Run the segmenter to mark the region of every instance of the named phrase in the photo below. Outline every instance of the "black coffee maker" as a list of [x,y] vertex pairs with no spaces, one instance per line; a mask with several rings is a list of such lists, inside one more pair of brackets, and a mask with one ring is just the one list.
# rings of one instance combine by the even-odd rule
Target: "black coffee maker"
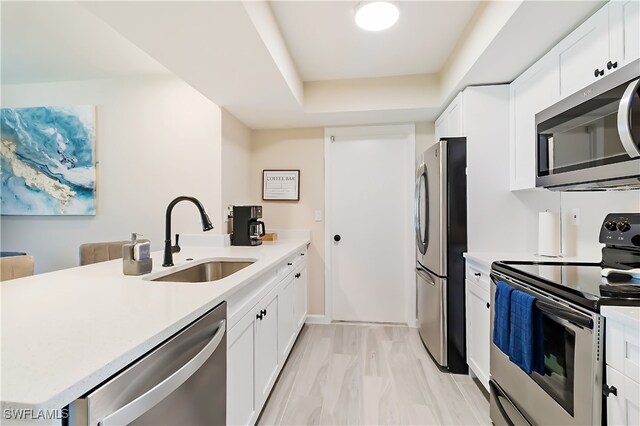
[[231,237],[231,245],[236,246],[254,246],[261,245],[262,241],[261,237],[265,235],[265,224],[260,220],[262,217],[262,206],[233,206],[233,225]]

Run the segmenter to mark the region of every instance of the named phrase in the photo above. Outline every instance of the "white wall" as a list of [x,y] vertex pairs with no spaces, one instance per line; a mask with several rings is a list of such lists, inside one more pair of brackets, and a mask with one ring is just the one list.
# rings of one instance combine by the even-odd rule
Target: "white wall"
[[[227,208],[231,205],[259,204],[260,198],[252,197],[250,184],[251,168],[251,130],[225,109],[222,109],[222,175],[221,179],[222,185],[221,215],[225,219],[228,212]],[[226,225],[222,233],[227,233]]]
[[[81,243],[127,239],[131,231],[140,232],[150,239],[154,250],[162,249],[164,238],[164,221],[167,204],[177,195],[193,195],[202,202],[214,224],[214,232],[223,232],[221,212],[221,109],[178,78],[167,76],[147,76],[138,78],[2,86],[2,107],[19,107],[49,105],[93,104],[97,106],[97,216],[5,216],[1,218],[2,250],[27,252],[35,256],[37,273],[78,265],[78,248]],[[195,206],[182,202],[174,208],[173,233],[188,233],[201,232],[199,217]]]
[[261,200],[262,192],[262,170],[267,169],[300,169],[300,201],[257,201],[263,208],[263,216],[267,229],[309,229],[311,233],[311,243],[308,249],[307,263],[308,267],[308,293],[309,313],[320,315],[325,313],[324,295],[325,291],[325,252],[324,221],[314,221],[314,212],[319,209],[324,217],[324,130],[320,128],[305,128],[301,129],[257,130],[252,132],[251,146],[252,150],[251,163],[251,192],[254,200]]

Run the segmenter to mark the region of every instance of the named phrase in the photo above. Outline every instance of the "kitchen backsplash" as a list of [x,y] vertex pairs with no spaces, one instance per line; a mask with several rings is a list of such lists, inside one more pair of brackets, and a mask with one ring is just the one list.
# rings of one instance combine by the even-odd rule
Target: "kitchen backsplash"
[[[564,192],[560,194],[560,202],[563,221],[563,251],[565,255],[584,257],[590,259],[600,259],[603,245],[598,242],[600,227],[606,215],[610,213],[640,212],[640,190],[632,191],[584,192]],[[579,224],[573,225],[573,209],[579,209]]]

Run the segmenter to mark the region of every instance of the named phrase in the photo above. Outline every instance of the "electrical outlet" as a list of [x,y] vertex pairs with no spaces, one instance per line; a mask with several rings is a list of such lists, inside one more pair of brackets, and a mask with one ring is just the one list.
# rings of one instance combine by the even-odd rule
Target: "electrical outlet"
[[572,208],[571,211],[571,224],[575,226],[579,226],[580,224],[580,209],[578,208]]
[[317,222],[321,222],[322,220],[322,210],[321,210],[317,209],[319,210],[314,210],[314,220]]

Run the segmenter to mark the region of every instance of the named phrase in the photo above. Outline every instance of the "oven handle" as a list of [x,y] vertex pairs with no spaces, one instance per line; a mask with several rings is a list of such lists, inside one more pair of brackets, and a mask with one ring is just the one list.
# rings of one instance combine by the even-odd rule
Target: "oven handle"
[[[536,307],[546,313],[551,314],[559,318],[570,322],[578,326],[589,329],[593,329],[594,323],[592,318],[577,312],[565,308],[558,304],[544,301],[537,298],[534,293],[536,300]],[[523,288],[518,283],[513,282],[513,278],[507,279],[498,275],[491,271],[490,277],[495,285],[499,280],[503,280],[513,287]]]
[[631,113],[634,96],[640,86],[640,78],[631,82],[625,91],[620,101],[618,110],[617,119],[618,131],[621,141],[626,152],[631,158],[640,157],[640,150],[633,138],[631,131]]
[[[495,384],[493,380],[489,380],[490,389],[495,396],[496,404],[504,420],[508,426],[515,426],[515,423],[511,419],[507,413],[500,400],[500,396],[508,400],[508,398],[500,388]],[[515,411],[520,417],[518,424],[523,424],[529,426],[531,426],[531,424],[520,412],[516,407],[512,405]]]
[[584,328],[593,329],[594,324],[592,318],[584,316],[580,314],[575,313],[567,309],[557,307],[556,305],[539,300],[536,300],[535,304],[540,311],[554,315],[560,318],[564,319]]

